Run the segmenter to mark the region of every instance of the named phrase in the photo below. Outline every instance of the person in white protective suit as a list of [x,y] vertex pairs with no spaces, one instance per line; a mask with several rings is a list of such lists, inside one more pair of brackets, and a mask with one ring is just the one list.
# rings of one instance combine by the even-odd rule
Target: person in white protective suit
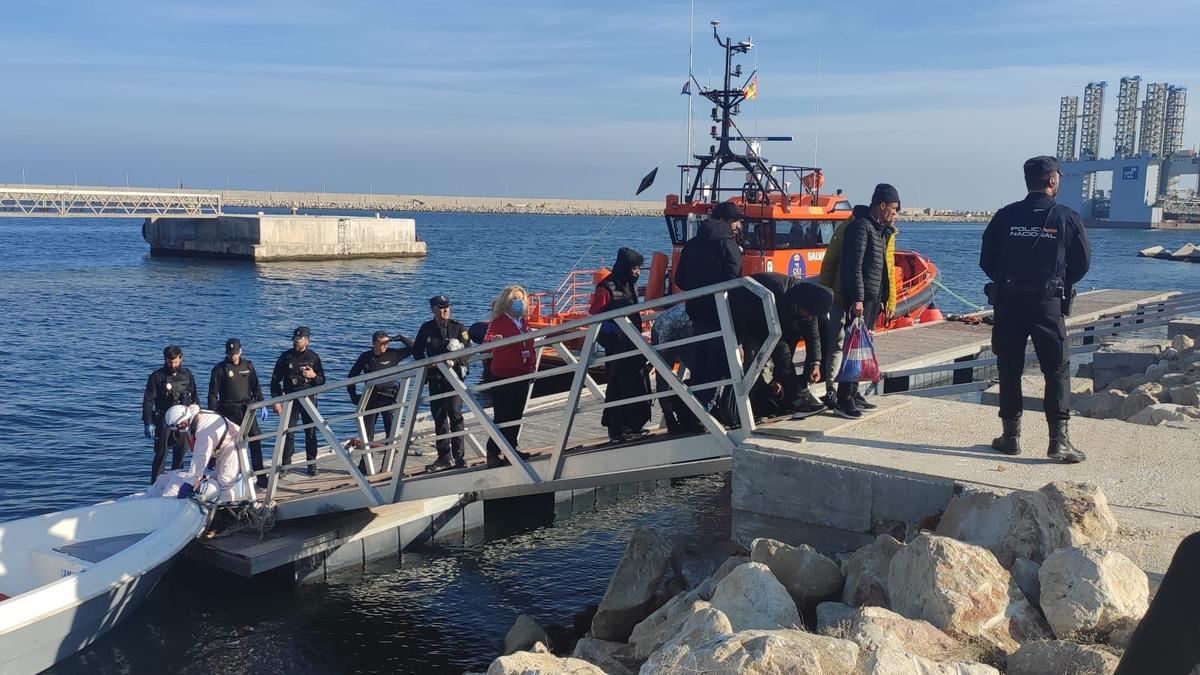
[[[173,432],[185,435],[191,451],[191,462],[187,471],[165,473],[152,488],[150,493],[166,497],[179,495],[181,491],[198,493],[203,499],[227,502],[247,498],[245,484],[240,475],[239,452],[236,442],[239,432],[239,426],[215,412],[200,409],[197,405],[177,405],[169,408],[164,416],[164,426]],[[241,465],[249,466],[248,459],[243,458]]]

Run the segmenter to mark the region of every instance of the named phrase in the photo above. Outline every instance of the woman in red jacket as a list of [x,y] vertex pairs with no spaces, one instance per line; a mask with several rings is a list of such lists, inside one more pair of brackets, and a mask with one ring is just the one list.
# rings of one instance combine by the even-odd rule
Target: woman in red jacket
[[[525,319],[527,310],[525,289],[518,285],[510,285],[503,289],[492,304],[491,317],[484,339],[484,343],[495,341],[529,332]],[[493,349],[488,371],[490,381],[502,380],[532,373],[536,366],[534,340],[526,340],[518,343]],[[520,419],[523,415],[531,381],[527,379],[495,386],[490,391],[493,409],[493,421],[498,425]],[[497,467],[509,464],[495,441],[489,438],[487,445],[487,467]],[[500,429],[503,435],[515,449],[517,449],[520,424]],[[528,453],[519,453],[523,459],[528,457]]]

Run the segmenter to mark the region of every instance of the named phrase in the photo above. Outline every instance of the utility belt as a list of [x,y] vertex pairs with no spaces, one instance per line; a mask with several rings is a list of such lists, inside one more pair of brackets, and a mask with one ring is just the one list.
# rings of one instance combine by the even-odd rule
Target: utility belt
[[1067,286],[1061,278],[1053,278],[1043,282],[1021,282],[1007,277],[999,282],[991,281],[984,285],[984,292],[990,305],[995,306],[1005,299],[1017,294],[1025,294],[1032,295],[1044,300],[1056,298],[1060,300],[1062,313],[1066,316],[1070,314],[1077,292],[1075,288]]

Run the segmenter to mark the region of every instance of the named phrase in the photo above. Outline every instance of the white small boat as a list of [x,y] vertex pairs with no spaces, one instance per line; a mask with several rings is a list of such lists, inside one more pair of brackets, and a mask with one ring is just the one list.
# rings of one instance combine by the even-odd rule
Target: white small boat
[[44,670],[96,640],[131,613],[148,595],[178,552],[203,531],[206,523],[205,509],[188,499],[128,498],[4,523],[0,523],[0,675],[32,673]]

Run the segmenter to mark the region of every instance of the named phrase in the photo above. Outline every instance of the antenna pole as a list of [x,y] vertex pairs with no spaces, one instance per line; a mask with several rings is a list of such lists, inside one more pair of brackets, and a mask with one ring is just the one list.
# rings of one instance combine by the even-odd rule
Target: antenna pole
[[[688,94],[688,130],[687,152],[684,163],[686,165],[691,163],[694,149],[694,100],[692,94]],[[688,70],[688,85],[690,86],[693,76],[694,19],[694,12],[695,0],[690,2],[689,33]]]
[[821,76],[821,50],[819,46],[817,49],[817,77],[816,92],[815,115],[815,127],[814,138],[813,165],[819,165],[819,142],[820,120],[820,98]]

